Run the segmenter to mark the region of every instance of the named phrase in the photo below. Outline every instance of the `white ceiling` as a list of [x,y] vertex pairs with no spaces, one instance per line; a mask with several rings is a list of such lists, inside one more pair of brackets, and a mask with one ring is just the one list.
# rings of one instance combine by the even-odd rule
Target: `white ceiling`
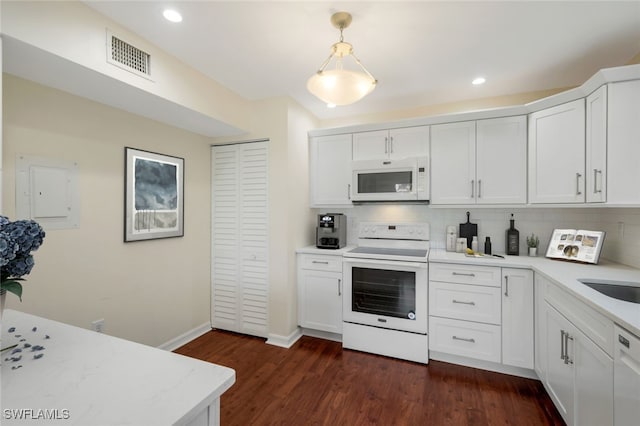
[[[617,2],[613,1],[502,1],[498,2],[370,1],[341,2],[327,1],[211,1],[148,0],[144,1],[85,1],[88,5],[246,98],[251,100],[288,95],[320,118],[327,119],[533,91],[580,85],[600,68],[623,65],[640,52],[640,1]],[[330,109],[306,91],[306,82],[328,55],[330,46],[339,39],[339,31],[330,24],[331,13],[344,9],[353,15],[353,23],[344,32],[345,41],[352,43],[356,54],[380,83],[374,92],[354,105]],[[162,11],[168,5],[180,11],[184,18],[182,23],[176,24],[163,20]],[[488,81],[482,86],[471,86],[471,80],[482,74]]]

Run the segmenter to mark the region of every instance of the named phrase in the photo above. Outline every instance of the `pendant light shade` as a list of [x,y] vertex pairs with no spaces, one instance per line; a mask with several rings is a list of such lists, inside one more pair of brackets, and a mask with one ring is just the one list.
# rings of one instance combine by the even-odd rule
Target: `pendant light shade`
[[[366,69],[353,53],[352,45],[343,41],[342,31],[351,23],[351,15],[346,12],[338,12],[332,16],[331,21],[335,27],[340,29],[340,41],[332,46],[330,55],[315,74],[308,79],[307,88],[311,93],[327,104],[338,105],[347,105],[358,101],[375,89],[377,81]],[[362,71],[345,69],[343,62],[346,58],[355,62]],[[330,70],[326,68],[334,61],[336,66]]]

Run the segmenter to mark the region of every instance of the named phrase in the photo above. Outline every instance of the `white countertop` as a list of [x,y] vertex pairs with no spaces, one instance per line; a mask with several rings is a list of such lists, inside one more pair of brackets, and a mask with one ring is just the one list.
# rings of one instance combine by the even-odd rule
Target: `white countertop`
[[431,249],[429,255],[429,261],[434,262],[468,264],[530,269],[561,285],[570,293],[632,333],[640,336],[640,304],[618,300],[605,295],[581,283],[577,279],[586,278],[621,281],[628,281],[640,283],[640,270],[635,268],[603,260],[596,265],[548,259],[542,256],[535,257],[523,256],[507,256],[503,259],[495,257],[469,257],[464,254]]
[[[229,368],[99,333],[12,310],[5,310],[2,319],[2,348],[18,343],[20,348],[26,343],[45,347],[42,351],[31,352],[30,348],[11,355],[12,350],[2,351],[0,413],[2,425],[19,424],[110,425],[164,425],[189,423],[235,383],[235,371]],[[31,409],[36,416],[36,410],[57,410],[58,420],[43,420],[33,421],[9,419],[5,412],[10,409]],[[4,359],[20,355],[22,359],[16,362]],[[42,358],[34,360],[34,354],[43,354]],[[10,327],[15,327],[15,332],[9,332]]]
[[314,246],[309,246],[296,250],[296,253],[305,254],[327,255],[338,256],[342,256],[346,252],[355,248],[355,245],[348,245],[344,247],[339,249],[321,249]]

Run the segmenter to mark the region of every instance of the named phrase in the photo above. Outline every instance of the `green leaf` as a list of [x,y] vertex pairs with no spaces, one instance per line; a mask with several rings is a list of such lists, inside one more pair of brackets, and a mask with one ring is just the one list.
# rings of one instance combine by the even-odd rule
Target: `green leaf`
[[22,290],[23,290],[22,286],[18,281],[18,280],[22,281],[22,279],[10,279],[12,280],[2,281],[0,289],[5,290],[14,294],[22,301],[21,297],[22,295]]

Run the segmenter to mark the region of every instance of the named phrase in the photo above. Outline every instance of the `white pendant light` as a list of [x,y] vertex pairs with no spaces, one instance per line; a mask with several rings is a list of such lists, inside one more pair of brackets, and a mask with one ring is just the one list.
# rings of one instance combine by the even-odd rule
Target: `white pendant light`
[[[340,30],[340,41],[332,46],[330,55],[322,64],[319,69],[307,82],[307,90],[327,104],[338,105],[346,105],[351,104],[361,99],[375,89],[377,81],[366,69],[354,54],[352,45],[343,41],[343,29],[348,27],[353,19],[348,12],[337,12],[331,16],[331,23]],[[343,60],[351,56],[356,64],[361,68],[363,72],[344,69]],[[335,69],[325,69],[335,59]]]

